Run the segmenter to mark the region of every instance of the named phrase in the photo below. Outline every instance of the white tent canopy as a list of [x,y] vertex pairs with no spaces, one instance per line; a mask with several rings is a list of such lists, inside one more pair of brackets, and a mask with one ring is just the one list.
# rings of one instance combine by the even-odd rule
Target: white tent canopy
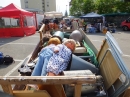
[[47,18],[62,18],[63,16],[62,12],[58,12],[52,11],[50,12],[45,12],[44,14],[46,19]]

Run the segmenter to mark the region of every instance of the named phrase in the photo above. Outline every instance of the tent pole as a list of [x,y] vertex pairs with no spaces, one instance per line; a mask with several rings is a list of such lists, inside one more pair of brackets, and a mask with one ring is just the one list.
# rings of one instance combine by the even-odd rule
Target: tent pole
[[10,19],[10,25],[12,28],[11,17]]

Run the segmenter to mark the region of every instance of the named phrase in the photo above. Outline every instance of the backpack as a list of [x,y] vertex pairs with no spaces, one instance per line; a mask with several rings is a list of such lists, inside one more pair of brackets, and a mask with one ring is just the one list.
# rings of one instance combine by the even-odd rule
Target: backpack
[[3,60],[4,56],[2,52],[0,52],[0,64],[3,64]]
[[8,65],[13,63],[14,61],[13,57],[12,57],[8,55],[7,55],[5,56],[4,56],[3,60],[3,64],[4,64]]

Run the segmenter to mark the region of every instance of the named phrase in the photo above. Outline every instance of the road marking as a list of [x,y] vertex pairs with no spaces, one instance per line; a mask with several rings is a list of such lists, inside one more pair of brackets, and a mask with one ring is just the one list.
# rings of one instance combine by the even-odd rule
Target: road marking
[[3,76],[10,76],[16,69],[17,71],[18,66],[19,68],[23,62],[22,60],[18,65],[17,65],[5,75]]
[[22,66],[21,65],[28,56],[29,58],[29,55],[17,65],[5,75],[3,76],[9,76],[15,71],[19,68],[18,67]]
[[102,42],[104,41],[98,40],[90,40],[93,41]]
[[37,43],[36,44],[32,43],[0,43],[1,45],[6,44],[6,45],[9,44],[16,44],[23,45],[21,44],[28,45],[36,45]]
[[35,38],[36,37],[40,37],[38,36],[30,36]]
[[24,60],[13,59],[15,60],[13,61],[20,61],[20,62]]
[[130,57],[130,55],[127,55],[123,54],[124,57]]

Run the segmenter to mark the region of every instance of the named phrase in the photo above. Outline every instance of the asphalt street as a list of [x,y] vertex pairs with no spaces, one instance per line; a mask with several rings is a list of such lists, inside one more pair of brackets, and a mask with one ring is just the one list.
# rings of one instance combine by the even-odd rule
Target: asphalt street
[[15,63],[10,64],[12,65],[0,65],[0,76],[10,76],[8,75],[17,76],[18,74],[18,70],[17,70],[21,64],[20,64],[28,55],[32,53],[32,52],[36,46],[40,39],[39,37],[39,33],[37,33],[35,34],[30,36],[20,37],[12,37],[4,38],[0,38],[0,52],[3,52],[4,55],[8,55],[14,58],[15,62]]
[[[21,64],[26,57],[35,49],[35,47],[39,41],[40,37],[39,39],[39,33],[37,33],[35,34],[30,36],[20,37],[1,38],[0,39],[0,51],[3,52],[4,55],[9,55],[13,57],[15,61],[16,62],[10,65],[0,65],[0,76],[18,76],[19,72],[18,74],[18,69]],[[130,50],[129,52],[130,48],[130,44],[129,46],[130,38],[130,31],[126,31],[124,32],[120,30],[116,31],[116,33],[112,33],[113,37],[114,36],[118,43],[123,53],[123,59],[125,63],[129,69],[130,71]],[[92,42],[98,50],[99,50],[103,40],[105,39],[105,34],[99,33],[95,33],[97,34],[87,34],[88,37]]]

